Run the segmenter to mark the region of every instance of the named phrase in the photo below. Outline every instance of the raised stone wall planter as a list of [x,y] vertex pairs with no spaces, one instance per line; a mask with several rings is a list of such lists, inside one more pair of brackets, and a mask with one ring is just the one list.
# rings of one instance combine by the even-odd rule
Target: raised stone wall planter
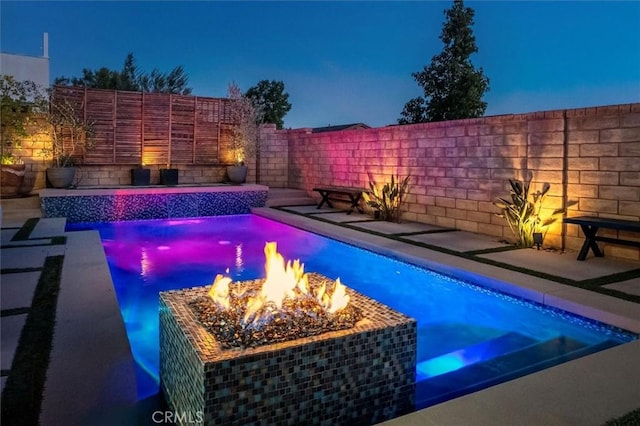
[[322,424],[331,425],[374,424],[409,412],[414,409],[416,347],[416,321],[352,290],[348,290],[352,302],[364,312],[365,318],[353,328],[256,348],[223,349],[196,319],[187,303],[197,297],[206,295],[208,287],[192,288],[160,293],[160,369],[161,387],[171,409],[192,419],[202,419],[205,424],[245,425],[250,424]]

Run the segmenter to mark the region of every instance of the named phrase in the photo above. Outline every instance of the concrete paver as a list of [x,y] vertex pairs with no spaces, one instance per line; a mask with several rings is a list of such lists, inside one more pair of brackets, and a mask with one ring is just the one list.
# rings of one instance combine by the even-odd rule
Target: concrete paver
[[26,307],[31,306],[34,292],[40,276],[40,272],[27,272],[25,273],[19,273],[3,274],[1,278],[2,284],[0,290],[0,304],[2,310]]
[[49,250],[51,246],[42,246],[11,248],[1,248],[2,267],[3,269],[12,268],[22,269],[23,268],[39,268],[43,267],[46,258],[49,254]]
[[0,368],[3,370],[10,370],[14,355],[17,348],[22,329],[27,318],[27,314],[21,314],[2,317],[2,330],[0,354]]
[[285,207],[286,209],[297,213],[304,214],[327,213],[339,211],[331,208],[325,207],[318,209],[316,205],[309,205],[305,206],[295,206]]
[[610,284],[603,286],[606,288],[617,290],[629,294],[640,296],[640,278],[633,279],[616,283]]
[[40,220],[36,225],[30,235],[31,239],[52,237],[62,235],[64,232],[66,224],[66,218],[48,218],[45,220]]
[[33,217],[40,217],[41,213],[39,209],[27,209],[14,211],[4,210],[3,208],[1,223],[1,228],[16,227],[21,227],[25,223],[26,219]]
[[11,228],[9,229],[2,229],[1,231],[0,242],[2,246],[6,245],[11,243],[11,240],[15,235],[18,232],[19,228]]
[[498,238],[462,231],[453,231],[451,232],[425,234],[402,237],[411,240],[441,247],[459,252],[463,252],[490,249],[505,247],[509,245],[496,239]]
[[372,220],[372,218],[365,214],[361,214],[357,212],[353,212],[352,214],[347,214],[346,212],[340,211],[341,212],[335,211],[337,212],[331,212],[314,215],[315,216],[322,219],[338,223],[364,221]]
[[397,223],[382,221],[375,221],[366,223],[353,224],[353,226],[366,230],[369,230],[389,235],[409,233],[420,232],[429,232],[442,230],[446,229],[438,226],[419,223]]
[[531,249],[525,249],[515,250],[479,255],[481,257],[532,270],[544,272],[553,275],[578,281],[600,277],[636,269],[640,267],[637,263],[616,260],[605,258],[590,258],[584,261],[577,261],[574,253],[564,253],[541,250]]

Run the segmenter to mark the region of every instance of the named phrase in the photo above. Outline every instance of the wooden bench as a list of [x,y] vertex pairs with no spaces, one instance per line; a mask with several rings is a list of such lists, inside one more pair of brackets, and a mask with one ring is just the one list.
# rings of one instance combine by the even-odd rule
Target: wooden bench
[[590,248],[596,257],[603,257],[604,255],[597,245],[598,241],[631,246],[640,247],[640,241],[633,241],[607,237],[600,237],[596,235],[600,228],[611,229],[622,231],[640,232],[640,222],[597,217],[592,217],[585,216],[581,217],[564,218],[564,223],[581,225],[580,226],[585,236],[585,241],[576,260],[585,260]]
[[[316,209],[319,209],[326,203],[328,207],[333,208],[331,201],[347,201],[350,203],[350,207],[346,214],[350,215],[355,208],[361,213],[365,212],[359,205],[363,192],[370,192],[366,189],[334,186],[328,186],[326,187],[317,187],[313,188],[313,191],[319,192],[322,198]],[[334,197],[336,196],[341,196],[342,198]]]

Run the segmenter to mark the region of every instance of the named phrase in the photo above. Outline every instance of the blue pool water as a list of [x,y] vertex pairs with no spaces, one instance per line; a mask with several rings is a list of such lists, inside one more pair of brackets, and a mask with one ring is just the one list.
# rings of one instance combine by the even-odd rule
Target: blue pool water
[[264,276],[264,243],[277,240],[279,250],[286,259],[302,259],[308,272],[317,272],[332,278],[340,277],[346,285],[416,319],[418,326],[418,348],[416,408],[424,407],[635,339],[635,335],[589,320],[548,308],[464,282],[254,215],[241,215],[190,219],[138,221],[90,224],[69,224],[67,230],[97,229],[100,233],[135,360],[139,369],[139,398],[143,398],[158,393],[159,348],[158,293],[162,291],[210,284],[216,275],[228,269],[234,281],[252,279]]

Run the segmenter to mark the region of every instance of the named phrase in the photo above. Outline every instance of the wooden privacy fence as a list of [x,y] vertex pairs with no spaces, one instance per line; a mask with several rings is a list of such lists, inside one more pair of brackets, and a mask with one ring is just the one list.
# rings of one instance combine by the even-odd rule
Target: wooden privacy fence
[[83,155],[84,164],[158,164],[162,165],[177,164],[225,164],[233,162],[229,146],[231,129],[233,125],[229,99],[189,96],[172,94],[120,91],[62,86],[55,86],[53,93],[54,102],[67,100],[85,120],[94,122],[94,147]]

